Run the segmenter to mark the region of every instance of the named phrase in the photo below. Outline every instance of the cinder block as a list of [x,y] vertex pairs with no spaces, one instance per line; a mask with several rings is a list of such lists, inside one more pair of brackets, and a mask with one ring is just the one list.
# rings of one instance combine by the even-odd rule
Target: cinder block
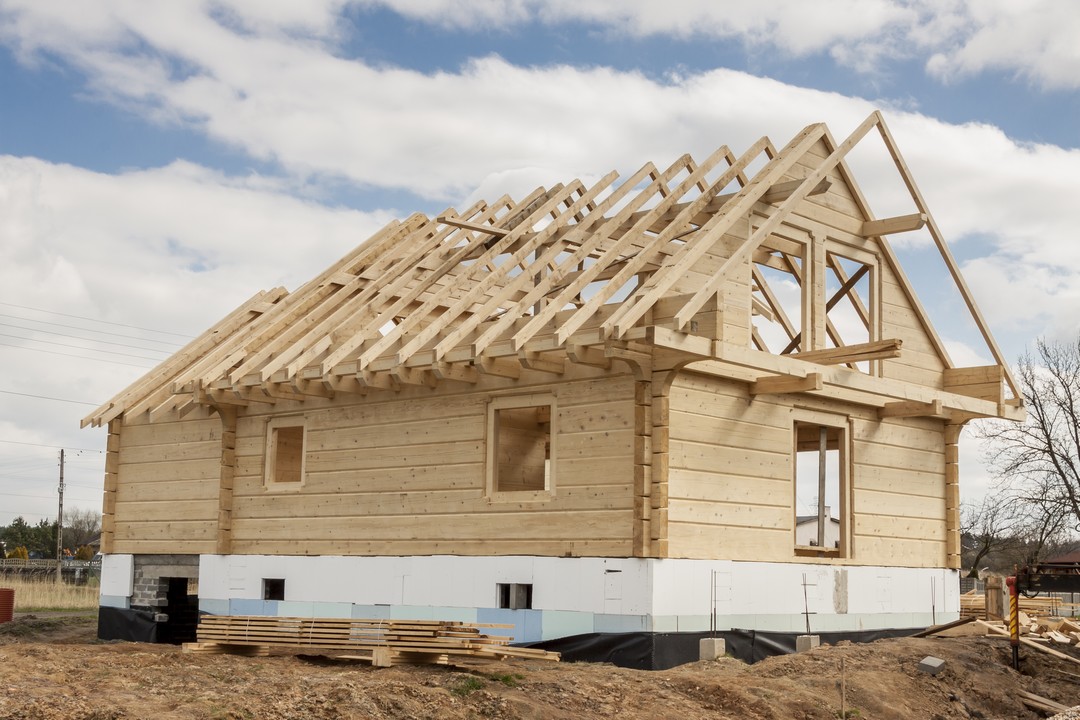
[[927,656],[918,665],[919,670],[935,676],[943,670],[945,665],[945,660],[932,656]]
[[804,652],[820,646],[820,637],[816,635],[801,635],[796,637],[796,652],[799,653]]
[[722,638],[703,638],[699,640],[699,661],[712,661],[724,656],[726,653],[726,641]]

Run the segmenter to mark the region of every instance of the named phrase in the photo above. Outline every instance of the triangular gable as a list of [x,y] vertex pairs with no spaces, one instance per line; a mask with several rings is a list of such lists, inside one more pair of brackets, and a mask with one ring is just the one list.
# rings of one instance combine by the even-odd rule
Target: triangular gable
[[[642,357],[657,347],[685,355],[685,361],[733,365],[794,379],[817,377],[803,389],[820,390],[823,382],[863,394],[881,394],[881,406],[900,401],[941,409],[941,398],[912,382],[874,385],[888,376],[850,379],[858,364],[897,356],[901,342],[869,330],[866,341],[848,344],[815,298],[798,331],[788,322],[786,348],[766,348],[748,320],[753,312],[780,315],[756,263],[786,265],[798,281],[815,283],[813,297],[823,298],[827,273],[858,311],[853,290],[864,274],[823,251],[806,249],[797,261],[781,241],[812,219],[874,246],[882,258],[878,275],[901,288],[914,322],[942,374],[952,366],[884,236],[926,223],[996,360],[998,377],[1014,383],[879,114],[874,113],[839,145],[822,124],[809,125],[779,151],[764,137],[738,157],[724,146],[698,164],[687,154],[662,171],[650,163],[618,184],[616,172],[587,187],[579,181],[536,190],[518,203],[507,197],[429,218],[420,213],[391,224],[297,291],[257,297],[84,420],[84,424],[103,424],[123,414],[165,414],[198,405],[265,403],[445,382],[476,383],[483,373],[517,378],[523,367],[559,375],[569,361],[607,367],[613,358]],[[843,158],[874,127],[878,129],[920,212],[911,217],[875,221]],[[987,401],[994,371],[953,375],[958,393]],[[1004,415],[1005,405],[946,398],[954,410],[974,415]],[[949,377],[935,384],[949,389]]]

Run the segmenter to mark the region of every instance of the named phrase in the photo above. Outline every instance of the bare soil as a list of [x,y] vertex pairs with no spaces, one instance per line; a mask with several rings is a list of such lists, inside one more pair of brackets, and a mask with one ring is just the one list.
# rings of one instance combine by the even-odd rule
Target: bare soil
[[[973,637],[938,639],[889,639],[867,644],[842,643],[799,655],[772,658],[750,666],[733,659],[690,664],[660,672],[627,670],[603,664],[516,662],[453,667],[405,665],[382,670],[346,661],[281,654],[260,658],[182,653],[177,646],[96,642],[94,615],[22,616],[0,628],[0,718],[106,720],[125,718],[186,719],[461,718],[619,718],[623,720],[721,718],[793,720],[840,718],[842,672],[848,717],[940,719],[965,718],[1038,718],[1044,715],[1026,709],[1016,695],[1022,689],[1070,705],[1080,704],[1080,666],[1024,647],[1021,673],[1010,669],[1008,639]],[[918,671],[918,662],[929,654],[946,660],[946,667],[937,677]]]

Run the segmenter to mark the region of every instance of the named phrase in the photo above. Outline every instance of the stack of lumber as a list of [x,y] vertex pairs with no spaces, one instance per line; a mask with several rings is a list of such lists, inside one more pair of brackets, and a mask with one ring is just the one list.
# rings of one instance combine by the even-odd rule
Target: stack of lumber
[[[1026,597],[1022,595],[1019,598],[1019,609],[1032,615],[1048,616],[1057,614],[1063,603],[1059,598],[1050,596]],[[970,591],[960,595],[960,612],[962,617],[986,618],[986,599],[985,594]],[[1007,613],[1008,605],[1004,604]]]
[[481,628],[508,628],[512,625],[474,624],[452,621],[311,618],[250,616],[219,616],[205,615],[200,618],[197,634],[198,642],[184,644],[184,652],[236,652],[240,654],[266,654],[270,648],[281,648],[367,661],[377,666],[387,666],[397,663],[449,663],[451,658],[460,659],[500,660],[511,658],[558,661],[560,654],[542,650],[509,646],[510,637],[485,635]]

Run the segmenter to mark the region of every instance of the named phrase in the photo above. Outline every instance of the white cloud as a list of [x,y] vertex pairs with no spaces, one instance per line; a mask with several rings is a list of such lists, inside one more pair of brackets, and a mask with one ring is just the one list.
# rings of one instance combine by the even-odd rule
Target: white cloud
[[[525,192],[537,183],[591,177],[615,168],[627,175],[649,159],[663,164],[688,151],[700,158],[726,142],[737,154],[765,133],[781,145],[806,123],[824,120],[842,137],[874,108],[867,100],[801,88],[724,69],[655,81],[640,74],[559,66],[522,68],[495,57],[477,58],[458,71],[427,74],[399,68],[371,66],[336,54],[341,3],[327,2],[302,15],[288,3],[150,3],[122,0],[74,6],[37,0],[21,4],[0,1],[0,40],[16,47],[25,61],[61,59],[84,74],[100,97],[160,122],[177,123],[257,157],[279,161],[284,177],[230,177],[187,162],[109,175],[28,158],[0,157],[0,279],[6,294],[31,307],[82,308],[81,315],[196,333],[259,289],[300,283],[367,236],[389,216],[330,207],[297,198],[307,179],[344,178],[358,188],[393,187],[462,204],[463,198]],[[1046,145],[1021,145],[989,125],[955,125],[895,109],[886,117],[948,240],[961,250],[973,289],[993,328],[1027,323],[1032,335],[1073,324],[1080,304],[1080,251],[1072,240],[1080,215],[1065,178],[1080,177],[1080,153]],[[40,394],[94,401],[106,399],[138,373],[137,369],[48,357],[0,347],[8,374]],[[919,30],[919,48],[963,36],[969,5],[953,2],[946,28],[934,30],[923,6],[873,3],[847,36],[804,20],[810,31],[792,53],[867,41],[871,31],[905,23]],[[4,397],[0,421],[17,417],[18,438],[93,446],[93,438],[74,429],[85,409],[77,405],[59,421],[36,404],[17,404]],[[856,174],[879,216],[913,211],[880,149],[852,159]],[[665,21],[647,5],[590,5],[598,23],[622,7],[626,32],[674,22],[663,33],[690,32],[683,18]],[[795,31],[786,16],[763,20],[735,14],[723,21],[754,43]],[[514,23],[544,11],[571,18],[575,8],[563,3],[544,10],[524,0],[507,9]],[[475,11],[495,17],[508,7],[493,2]],[[926,234],[896,241],[918,251]],[[50,440],[58,423],[73,433]],[[460,6],[447,2],[432,9],[449,13]],[[908,274],[928,272],[915,263]]]

